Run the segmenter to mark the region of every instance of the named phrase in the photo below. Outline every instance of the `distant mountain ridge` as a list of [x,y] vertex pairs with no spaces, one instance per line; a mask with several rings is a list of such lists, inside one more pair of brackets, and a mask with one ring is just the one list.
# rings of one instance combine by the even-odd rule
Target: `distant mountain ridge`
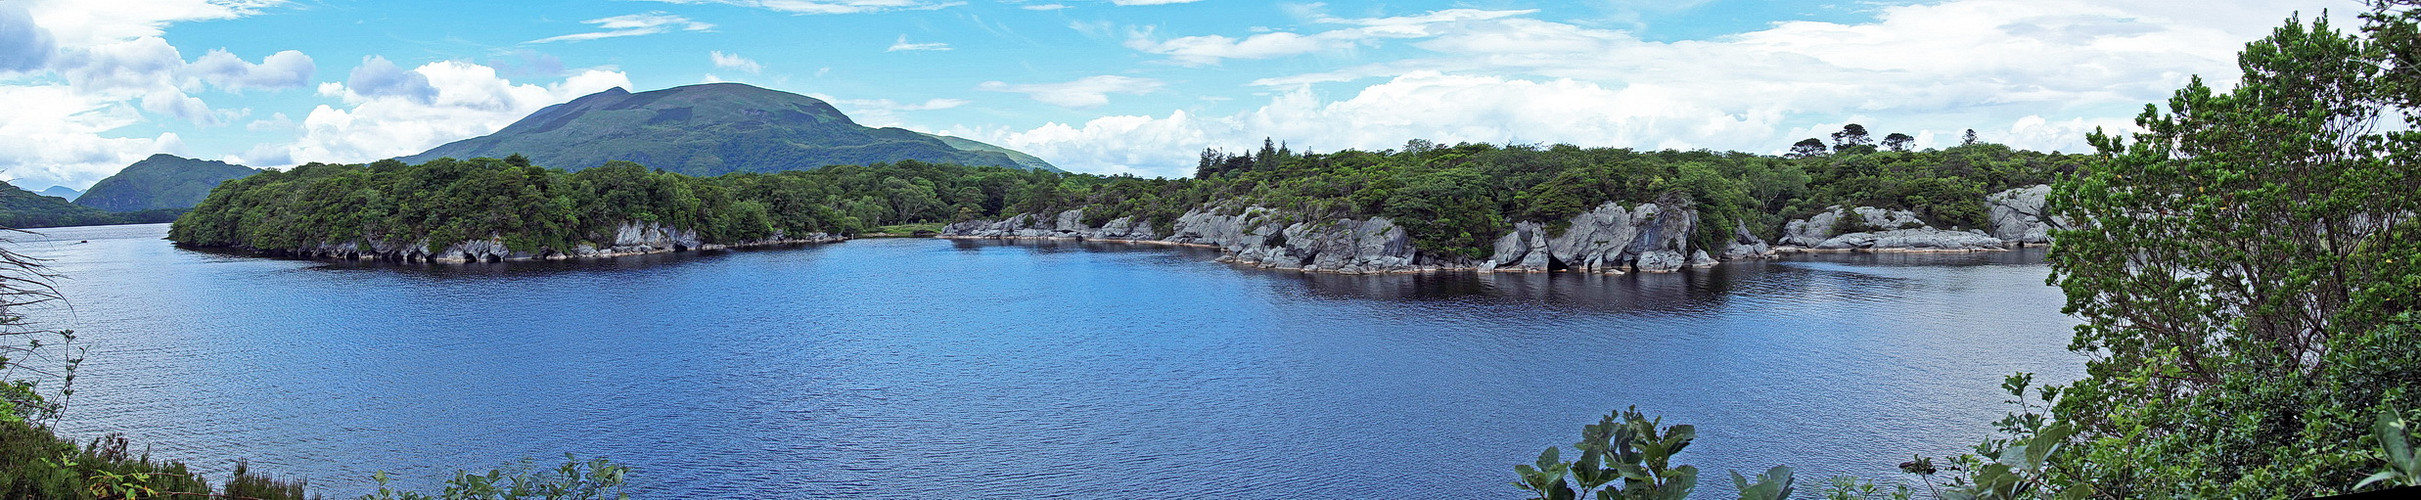
[[188,209],[198,204],[221,182],[258,173],[258,169],[212,160],[191,159],[167,154],[156,154],[135,163],[96,183],[73,201],[76,205],[114,212],[128,212],[165,209],[176,210]]
[[534,164],[576,171],[619,160],[690,175],[715,175],[742,171],[765,172],[909,160],[1059,171],[1052,165],[1030,155],[967,139],[937,136],[903,129],[864,127],[823,101],[801,95],[734,83],[691,85],[638,93],[615,88],[542,109],[489,135],[449,143],[399,160],[415,164],[439,158],[503,157],[520,153]]
[[82,192],[65,186],[54,185],[36,193],[46,196],[50,196],[72,201],[82,194]]

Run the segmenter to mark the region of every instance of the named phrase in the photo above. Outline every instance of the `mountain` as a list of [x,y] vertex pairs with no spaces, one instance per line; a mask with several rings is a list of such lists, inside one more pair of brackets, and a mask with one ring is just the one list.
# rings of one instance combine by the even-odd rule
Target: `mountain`
[[763,172],[906,160],[1058,170],[1039,158],[970,140],[940,137],[898,128],[863,127],[825,102],[806,96],[735,83],[714,83],[635,93],[615,88],[542,109],[490,135],[450,143],[400,160],[414,164],[438,158],[503,157],[520,153],[534,164],[574,170],[598,166],[608,161],[625,160],[663,170],[694,175],[712,175],[744,171]]
[[118,214],[98,209],[71,204],[65,200],[28,191],[13,185],[0,184],[0,227],[13,228],[23,228],[115,224],[129,222]]
[[39,192],[38,194],[60,198],[66,200],[72,201],[83,193],[75,189],[54,185]]
[[951,136],[944,136],[925,134],[940,140],[954,148],[969,151],[988,151],[1006,154],[1017,163],[1019,167],[1035,170],[1062,171],[1046,161],[1025,153],[969,139]]
[[187,209],[199,204],[211,190],[224,181],[249,176],[260,170],[218,161],[191,159],[165,154],[157,154],[131,165],[95,184],[74,201],[76,205],[114,212],[129,212],[159,209]]

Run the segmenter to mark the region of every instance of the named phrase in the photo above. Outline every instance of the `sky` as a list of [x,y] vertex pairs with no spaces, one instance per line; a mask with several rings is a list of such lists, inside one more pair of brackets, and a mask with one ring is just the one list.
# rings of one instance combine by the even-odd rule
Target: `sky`
[[615,87],[643,91],[707,82],[741,82],[825,99],[861,123],[968,137],[1028,152],[1074,172],[1186,176],[1204,147],[1241,151],[1272,137],[1299,151],[1393,149],[1413,140],[1777,152],[1850,123],[1916,136],[1919,147],[1951,145],[1969,128],[1986,141],[2039,150],[2084,151],[2087,131],[2130,129],[2133,117],[2197,75],[2222,89],[2236,80],[2235,52],[2295,16],[2328,16],[2349,30],[2364,6],[2356,0],[2012,0],[1858,1],[1700,0],[1285,2],[1234,0],[551,0],[515,1],[217,0],[0,0],[0,177],[36,189],[55,184],[81,189],[150,154],[165,153],[265,167],[380,160],[491,132],[545,106]]

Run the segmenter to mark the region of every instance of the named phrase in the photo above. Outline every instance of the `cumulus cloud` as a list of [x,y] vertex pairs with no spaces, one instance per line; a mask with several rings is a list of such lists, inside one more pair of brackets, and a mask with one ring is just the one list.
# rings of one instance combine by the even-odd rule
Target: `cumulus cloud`
[[67,85],[0,85],[0,101],[9,112],[0,113],[0,174],[13,179],[40,179],[46,182],[73,186],[88,185],[130,163],[157,152],[182,153],[182,142],[175,133],[163,133],[153,137],[109,137],[115,131],[144,121],[137,108],[124,103],[94,99]]
[[[615,71],[588,70],[551,84],[516,83],[498,76],[493,68],[469,62],[443,61],[428,63],[408,71],[412,76],[387,74],[393,64],[381,58],[370,58],[346,82],[322,84],[321,93],[341,99],[343,107],[320,105],[302,118],[300,139],[282,149],[288,162],[362,162],[418,153],[444,143],[490,133],[543,107],[615,87],[630,87],[627,75]],[[246,153],[249,158],[272,158],[278,155],[265,150]]]
[[694,21],[682,16],[668,14],[663,12],[649,12],[586,20],[581,23],[594,25],[601,31],[567,34],[533,40],[527,43],[536,44],[569,41],[583,41],[607,38],[650,35],[679,31],[707,31],[715,28],[713,24]]
[[1134,50],[1167,56],[1167,62],[1188,66],[1200,66],[1220,63],[1223,59],[1262,59],[1319,52],[1347,50],[1382,40],[1424,38],[1441,35],[1461,24],[1493,20],[1536,13],[1536,10],[1498,10],[1450,9],[1417,16],[1367,18],[1337,18],[1315,13],[1314,23],[1351,25],[1349,27],[1309,34],[1279,31],[1251,35],[1239,39],[1218,35],[1187,36],[1161,40],[1153,39],[1151,29],[1137,30],[1131,34],[1125,45]]
[[728,54],[718,51],[712,51],[709,56],[713,65],[718,68],[724,68],[735,69],[753,74],[760,73],[764,67],[756,61],[734,54]]
[[1076,108],[1099,106],[1108,103],[1108,94],[1147,94],[1163,88],[1166,83],[1156,79],[1109,75],[1099,75],[1067,82],[1034,84],[1010,84],[998,81],[987,81],[978,85],[977,90],[1000,92],[1022,93],[1038,101],[1058,106]]
[[951,50],[948,44],[939,42],[913,43],[909,42],[906,36],[903,34],[898,37],[897,41],[886,49],[887,52],[910,51],[944,51]]
[[910,10],[935,10],[965,4],[959,1],[905,0],[646,0],[674,4],[718,4],[758,8],[780,12],[799,14],[847,14]]
[[0,73],[36,70],[45,66],[56,48],[54,37],[49,30],[37,24],[31,14],[23,6],[12,3],[0,4]]
[[[1131,34],[1127,47],[1182,65],[1198,66],[1391,44],[1417,49],[1412,56],[1309,73],[1267,77],[1252,83],[1273,93],[1265,105],[1229,114],[1180,109],[1164,115],[1122,115],[1022,129],[972,128],[957,133],[1033,153],[1074,170],[1182,176],[1200,147],[1249,147],[1270,136],[1320,150],[1393,148],[1414,137],[1444,142],[1552,143],[1643,148],[1701,148],[1777,152],[1799,138],[1821,136],[1850,122],[1918,137],[1919,146],[1940,146],[1972,127],[1987,141],[2034,149],[2082,151],[2084,134],[2096,128],[2130,130],[2133,113],[2198,74],[2219,85],[2233,84],[2235,51],[2274,28],[2295,7],[2264,3],[2186,4],[2149,0],[1954,0],[1927,4],[1878,7],[1873,20],[1850,23],[1791,21],[1744,33],[1695,40],[1653,41],[1625,31],[1534,19],[1531,12],[1458,9],[1395,17],[1344,18],[1326,15],[1315,5],[1296,12],[1318,29],[1162,38],[1145,29]],[[1355,89],[1333,97],[1314,90],[1339,85]]]
[[857,123],[872,127],[897,127],[906,125],[902,112],[937,110],[955,108],[972,102],[964,99],[938,98],[930,99],[922,102],[904,103],[889,99],[840,99],[820,93],[809,93],[810,97],[825,101],[840,109]]
[[381,56],[368,56],[350,72],[346,81],[341,86],[332,82],[321,87],[321,94],[336,97],[343,97],[347,95],[377,97],[397,97],[423,104],[430,104],[436,97],[438,92],[424,73],[404,69]]
[[293,50],[280,51],[265,57],[261,63],[250,63],[222,49],[214,49],[184,68],[185,74],[223,89],[238,91],[250,89],[281,89],[301,87],[311,79],[316,69],[313,59],[301,52]]

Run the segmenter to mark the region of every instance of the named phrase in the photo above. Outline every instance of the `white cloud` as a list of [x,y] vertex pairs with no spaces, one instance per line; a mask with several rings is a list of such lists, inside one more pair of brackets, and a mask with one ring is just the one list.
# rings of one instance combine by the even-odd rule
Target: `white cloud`
[[332,83],[322,85],[319,93],[333,97],[345,97],[349,91],[353,96],[398,97],[426,105],[436,98],[438,91],[423,73],[403,69],[381,56],[369,56],[364,58],[362,63],[351,71],[346,81],[341,86]]
[[1108,94],[1147,94],[1163,88],[1166,83],[1155,79],[1108,75],[1099,75],[1067,82],[1036,84],[1010,84],[998,81],[987,81],[978,85],[977,90],[1000,92],[1023,93],[1038,101],[1058,106],[1076,108],[1098,106],[1108,103]]
[[737,69],[752,74],[760,73],[764,67],[756,61],[734,54],[728,54],[718,51],[711,51],[710,60],[715,67],[722,68]]
[[294,127],[295,123],[286,113],[272,113],[271,119],[255,120],[245,125],[248,131],[266,131],[288,129]]
[[897,41],[886,49],[886,52],[911,51],[947,51],[952,49],[947,44],[939,42],[916,43],[912,43],[908,41],[906,36],[903,34],[898,37]]
[[0,73],[36,70],[45,66],[56,48],[56,41],[49,30],[37,24],[31,14],[24,6],[13,3],[0,4]]
[[0,85],[0,102],[9,112],[0,113],[0,174],[15,179],[39,179],[60,185],[86,186],[145,156],[160,152],[181,153],[183,143],[175,133],[163,133],[153,137],[107,137],[114,131],[144,121],[135,107],[128,104],[92,98],[67,85]]
[[691,20],[686,17],[659,12],[649,12],[588,20],[581,23],[595,25],[602,31],[561,35],[528,41],[532,44],[566,41],[580,41],[619,37],[650,35],[670,32],[675,30],[688,31],[711,31],[716,25]]
[[296,51],[275,52],[255,63],[223,50],[211,50],[190,63],[160,36],[173,23],[239,18],[285,2],[278,0],[13,0],[0,2],[0,75],[10,78],[0,88],[0,168],[7,177],[82,187],[152,153],[183,153],[183,142],[174,132],[127,138],[124,129],[148,122],[144,113],[210,126],[245,118],[249,110],[214,110],[196,94],[211,89],[236,92],[293,88],[307,84],[315,68],[308,56]]
[[936,98],[917,103],[903,103],[890,99],[840,99],[820,93],[811,93],[807,96],[825,101],[840,109],[854,121],[862,125],[873,127],[900,127],[906,125],[902,112],[936,110],[956,108],[972,102],[964,99]]
[[1035,11],[1053,11],[1071,8],[1067,4],[1049,3],[1047,4],[1032,4],[1019,6],[1021,9]]
[[144,37],[160,36],[168,25],[179,22],[231,19],[257,14],[261,9],[286,3],[282,0],[113,0],[109,1],[77,0],[35,0],[8,2],[24,5],[38,24],[49,30],[60,46],[88,46]]
[[[552,84],[514,83],[498,76],[493,68],[468,62],[446,61],[427,63],[409,71],[418,78],[379,77],[393,64],[372,57],[354,72],[367,87],[335,83],[322,84],[321,93],[339,98],[345,107],[319,105],[301,120],[302,137],[284,148],[289,162],[362,162],[417,153],[444,143],[490,133],[541,108],[610,88],[631,86],[625,73],[590,69]],[[271,158],[277,156],[258,149],[245,155],[249,158]],[[423,93],[416,85],[425,85],[429,92]]]
[[301,87],[311,79],[316,69],[313,60],[301,52],[293,50],[281,51],[266,57],[258,64],[247,62],[237,56],[222,49],[214,49],[184,68],[186,74],[223,89],[238,91],[250,89],[281,89]]
[[[2130,119],[2143,103],[2161,100],[2195,73],[2220,86],[2237,78],[2232,56],[2245,42],[2266,35],[2297,7],[2249,2],[2210,5],[2140,0],[1954,0],[1930,4],[1878,7],[1874,20],[1858,23],[1788,22],[1734,35],[1669,42],[1645,40],[1629,32],[1532,19],[1530,11],[1451,10],[1396,17],[1338,18],[1321,13],[1315,4],[1296,13],[1327,30],[1157,38],[1147,29],[1132,34],[1127,46],[1178,64],[1196,66],[1401,43],[1420,51],[1412,57],[1310,73],[1263,78],[1253,83],[1275,92],[1266,105],[1228,115],[1182,109],[1162,116],[1108,116],[1077,123],[1051,123],[1029,129],[975,129],[961,134],[1030,152],[1073,170],[1183,176],[1200,147],[1251,147],[1266,135],[1321,150],[1394,148],[1410,137],[1446,142],[1555,143],[1642,148],[1702,148],[1776,152],[1799,138],[1821,136],[1848,122],[1917,136],[1921,148],[1974,127],[1986,140],[2031,149],[2084,151],[2083,135],[2092,129],[2132,130]],[[1322,97],[1310,84],[1367,82],[1340,98]],[[1068,102],[1099,103],[1079,94]]]
[[1167,56],[1167,62],[1188,66],[1219,64],[1223,59],[1261,59],[1330,51],[1342,51],[1388,39],[1408,39],[1438,36],[1464,24],[1531,14],[1536,10],[1496,10],[1450,9],[1417,16],[1347,19],[1315,14],[1314,22],[1326,24],[1343,24],[1354,26],[1307,35],[1284,31],[1254,34],[1240,39],[1217,35],[1189,36],[1155,41],[1149,28],[1131,33],[1125,45],[1134,50]]
[[796,14],[847,14],[910,10],[935,10],[965,4],[957,1],[905,0],[645,0],[676,4],[718,4],[757,8]]

